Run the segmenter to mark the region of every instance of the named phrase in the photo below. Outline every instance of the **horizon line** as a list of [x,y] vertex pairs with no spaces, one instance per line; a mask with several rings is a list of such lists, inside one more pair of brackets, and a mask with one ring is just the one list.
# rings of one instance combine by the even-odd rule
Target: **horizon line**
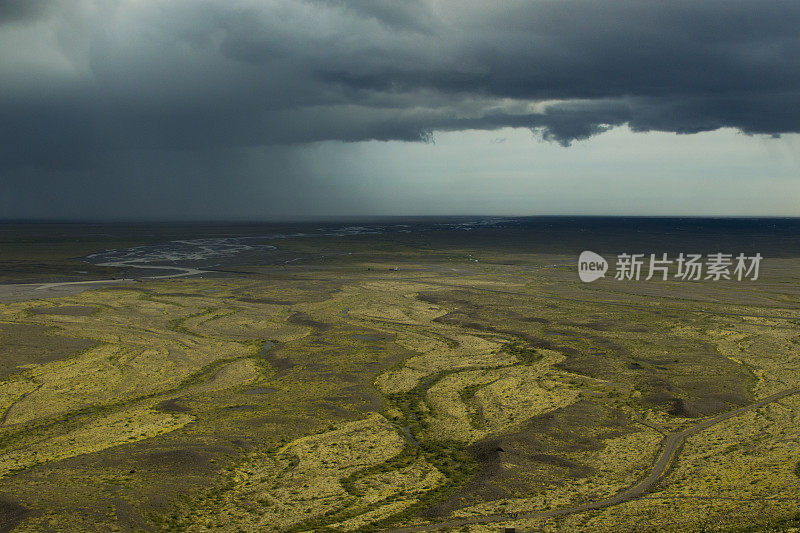
[[0,224],[6,225],[15,224],[269,224],[278,224],[324,222],[362,222],[384,220],[407,220],[480,219],[510,219],[514,220],[525,219],[590,219],[594,218],[617,219],[724,220],[800,220],[800,215],[656,215],[626,214],[574,214],[510,215],[478,214],[464,214],[460,215],[329,215],[270,218],[225,218],[213,219],[191,218],[135,218],[131,217],[119,218],[0,218]]

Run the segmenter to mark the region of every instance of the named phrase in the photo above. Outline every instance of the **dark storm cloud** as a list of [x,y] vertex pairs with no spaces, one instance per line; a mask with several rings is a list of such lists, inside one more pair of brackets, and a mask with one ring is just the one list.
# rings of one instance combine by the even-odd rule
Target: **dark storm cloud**
[[426,31],[431,29],[430,23],[435,16],[430,4],[424,0],[406,0],[402,2],[395,0],[320,0],[320,4],[340,7],[352,11],[356,16],[372,18],[391,28],[405,30]]
[[0,5],[0,23],[30,20],[35,19],[43,14],[47,6],[50,2],[47,0],[4,0]]
[[184,0],[63,1],[5,0],[0,5],[0,162],[3,168],[78,168],[91,166],[98,157],[128,150],[215,150],[333,140],[427,140],[432,131],[524,127],[565,145],[626,123],[635,131],[654,130],[689,133],[732,127],[747,133],[777,134],[800,131],[800,31],[800,2],[751,0],[650,2],[577,0],[493,2],[455,0],[373,1],[313,0],[238,1]]

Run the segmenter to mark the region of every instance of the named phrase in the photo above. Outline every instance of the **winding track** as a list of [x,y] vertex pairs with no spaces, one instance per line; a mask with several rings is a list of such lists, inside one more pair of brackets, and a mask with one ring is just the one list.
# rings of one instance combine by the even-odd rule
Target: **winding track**
[[108,285],[127,284],[133,283],[139,280],[150,280],[174,278],[216,272],[212,270],[203,270],[189,267],[167,266],[155,266],[136,264],[124,261],[103,263],[99,266],[129,267],[142,269],[167,270],[177,271],[171,274],[124,278],[116,278],[93,280],[41,283],[0,284],[0,303],[12,302],[43,298],[69,296],[91,289]]
[[800,393],[800,387],[795,387],[769,396],[749,405],[726,412],[698,423],[688,428],[670,433],[661,441],[660,451],[649,473],[627,489],[607,498],[587,502],[576,506],[534,513],[511,515],[506,514],[502,515],[498,514],[469,518],[457,519],[424,525],[386,530],[387,533],[407,533],[423,531],[433,531],[449,528],[454,528],[472,524],[482,524],[498,522],[507,522],[520,519],[529,519],[550,518],[613,506],[624,502],[642,497],[660,480],[679,453],[686,439],[714,425],[792,395]]

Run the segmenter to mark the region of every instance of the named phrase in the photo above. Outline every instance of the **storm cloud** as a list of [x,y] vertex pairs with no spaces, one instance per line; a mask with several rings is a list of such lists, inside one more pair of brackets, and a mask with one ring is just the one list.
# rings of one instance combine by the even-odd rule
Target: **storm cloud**
[[779,133],[799,131],[800,3],[751,1],[602,2],[570,0],[498,3],[453,1],[269,1],[224,1],[20,2],[15,0],[0,7],[2,58],[0,69],[4,160],[35,160],[38,153],[81,154],[95,149],[277,144],[323,140],[420,139],[429,131],[518,126],[541,128],[545,136],[564,143],[594,134],[610,126],[629,123],[634,130],[659,130],[691,133],[729,126],[751,133]]
[[501,2],[454,0],[119,0],[6,0],[0,4],[0,172],[37,168],[46,171],[90,169],[117,153],[140,153],[221,151],[328,141],[431,141],[436,132],[528,127],[543,139],[566,146],[624,124],[634,131],[694,133],[731,127],[749,134],[777,135],[800,131],[800,4],[795,0],[708,0],[640,1],[548,0]]

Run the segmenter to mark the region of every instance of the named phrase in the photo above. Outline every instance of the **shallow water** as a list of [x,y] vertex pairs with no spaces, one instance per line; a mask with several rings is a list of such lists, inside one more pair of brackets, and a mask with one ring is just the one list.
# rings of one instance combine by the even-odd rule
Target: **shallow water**
[[[284,239],[302,237],[338,237],[360,235],[373,235],[415,231],[467,230],[483,227],[498,226],[510,223],[511,219],[492,217],[479,217],[474,219],[431,224],[423,223],[412,226],[405,224],[380,224],[346,225],[333,224],[306,231],[281,233],[268,233],[257,235],[234,235],[204,238],[180,239],[128,248],[106,250],[86,256],[84,260],[93,264],[122,267],[143,268],[185,269],[189,272],[182,275],[203,273],[194,269],[216,267],[219,263],[212,265],[211,262],[239,256],[266,260],[270,257],[279,255],[275,245]],[[290,259],[282,258],[281,262],[286,263],[302,259],[301,257]]]

